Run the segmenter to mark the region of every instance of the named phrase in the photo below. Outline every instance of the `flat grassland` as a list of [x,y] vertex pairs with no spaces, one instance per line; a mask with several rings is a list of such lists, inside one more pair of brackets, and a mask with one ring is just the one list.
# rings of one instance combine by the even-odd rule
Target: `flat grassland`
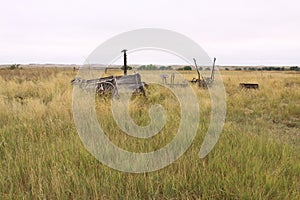
[[[210,122],[210,101],[208,91],[192,86],[198,96],[201,107],[201,119],[197,136],[188,151],[174,163],[158,171],[140,174],[123,173],[109,168],[98,161],[85,149],[79,137],[73,120],[72,109],[72,87],[70,82],[77,74],[70,69],[44,68],[10,70],[0,69],[0,158],[1,162],[0,173],[0,199],[56,199],[192,199],[300,199],[300,74],[291,72],[229,71],[221,71],[227,95],[227,114],[224,129],[216,146],[204,161],[198,157],[199,150]],[[137,96],[131,100],[131,115],[137,124],[144,125],[151,123],[147,111],[153,103],[159,103],[164,106],[170,116],[161,134],[146,140],[137,139],[126,135],[119,130],[111,114],[109,98],[96,97],[96,106],[99,122],[112,142],[128,151],[146,152],[161,148],[170,142],[177,130],[179,121],[177,114],[178,103],[172,94],[162,87],[151,85],[147,90],[147,97]],[[260,90],[240,90],[239,82],[256,82],[260,84]],[[184,72],[188,80],[196,76],[196,72]]]

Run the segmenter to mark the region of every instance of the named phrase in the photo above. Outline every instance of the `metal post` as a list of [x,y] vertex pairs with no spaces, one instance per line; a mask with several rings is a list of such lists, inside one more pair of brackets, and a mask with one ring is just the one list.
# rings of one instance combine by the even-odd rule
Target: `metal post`
[[126,55],[127,50],[125,48],[124,50],[120,51],[124,53],[124,67],[123,65],[124,69],[124,76],[128,75],[127,74],[127,53]]
[[211,75],[211,81],[215,80],[214,79],[214,72],[215,66],[216,58],[214,58],[212,70]]

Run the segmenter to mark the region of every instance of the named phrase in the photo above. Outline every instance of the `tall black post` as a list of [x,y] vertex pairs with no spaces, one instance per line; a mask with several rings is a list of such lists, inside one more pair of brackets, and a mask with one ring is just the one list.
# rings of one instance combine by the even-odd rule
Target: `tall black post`
[[211,79],[213,82],[214,78],[214,72],[215,68],[216,58],[214,58],[212,70],[211,75]]
[[127,53],[126,55],[127,50],[125,48],[124,50],[120,51],[124,53],[124,67],[123,65],[124,69],[124,75],[127,75]]

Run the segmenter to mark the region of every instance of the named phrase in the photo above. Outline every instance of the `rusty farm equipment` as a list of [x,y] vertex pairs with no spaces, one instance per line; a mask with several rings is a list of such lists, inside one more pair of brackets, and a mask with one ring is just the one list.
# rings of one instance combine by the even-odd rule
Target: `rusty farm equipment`
[[162,80],[162,83],[167,86],[172,88],[175,87],[179,87],[184,88],[188,86],[188,81],[184,80],[185,81],[175,83],[175,73],[171,73],[170,76],[170,82],[169,84],[167,80],[169,76],[169,74],[161,74],[160,76]]
[[195,58],[193,58],[195,66],[196,72],[197,70],[198,78],[194,78],[189,82],[193,83],[197,83],[199,87],[206,88],[212,85],[212,84],[214,80],[214,76],[215,66],[216,58],[214,58],[213,65],[211,73],[211,76],[209,77],[203,77],[203,76],[200,72],[200,70],[198,66]]

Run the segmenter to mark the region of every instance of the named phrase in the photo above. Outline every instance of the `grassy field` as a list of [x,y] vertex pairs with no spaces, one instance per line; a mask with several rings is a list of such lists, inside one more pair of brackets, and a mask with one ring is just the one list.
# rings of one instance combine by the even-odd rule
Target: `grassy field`
[[[192,86],[199,98],[202,119],[199,123],[198,133],[192,145],[184,155],[171,165],[155,172],[140,174],[123,173],[109,168],[98,161],[85,149],[77,133],[72,114],[72,87],[69,82],[77,75],[70,69],[43,68],[37,69],[0,70],[0,158],[1,162],[0,173],[0,199],[132,199],[294,199],[300,199],[300,74],[291,72],[229,71],[221,71],[227,94],[227,115],[224,129],[218,142],[204,161],[197,156],[210,121],[210,103],[208,91]],[[147,110],[153,103],[161,103],[168,112],[166,127],[162,133],[150,139],[142,140],[127,136],[119,130],[111,115],[109,98],[96,98],[96,107],[99,120],[111,141],[123,148],[131,151],[146,152],[163,147],[173,138],[178,128],[177,101],[166,89],[158,86],[150,86],[147,90],[147,98],[138,95],[132,100],[131,115],[137,124],[144,125],[150,122]],[[240,90],[239,82],[256,82],[260,84],[260,90]],[[183,72],[188,79],[196,76],[196,72]]]

